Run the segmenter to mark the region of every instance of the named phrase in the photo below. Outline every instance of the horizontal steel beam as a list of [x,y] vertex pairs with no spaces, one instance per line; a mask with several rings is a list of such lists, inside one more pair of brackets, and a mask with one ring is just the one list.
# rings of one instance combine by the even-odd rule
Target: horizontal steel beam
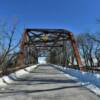
[[44,46],[40,45],[42,46],[35,46],[38,47],[63,47],[63,45],[54,46],[52,45],[53,46],[48,45]]
[[70,31],[63,29],[27,29],[26,28],[27,32],[34,31],[38,32],[51,33],[64,33],[65,34],[70,32]]

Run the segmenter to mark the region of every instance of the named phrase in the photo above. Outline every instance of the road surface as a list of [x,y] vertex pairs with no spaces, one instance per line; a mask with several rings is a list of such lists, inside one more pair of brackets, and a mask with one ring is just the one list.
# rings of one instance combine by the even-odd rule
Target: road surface
[[100,100],[100,98],[91,92],[83,86],[80,85],[78,81],[74,80],[71,79],[65,76],[64,75],[63,73],[58,70],[53,66],[47,65],[39,65],[38,68],[30,72],[29,73],[29,74],[21,78],[17,78],[14,83],[11,84],[5,83],[9,85],[8,86],[4,88],[0,88],[0,100]]

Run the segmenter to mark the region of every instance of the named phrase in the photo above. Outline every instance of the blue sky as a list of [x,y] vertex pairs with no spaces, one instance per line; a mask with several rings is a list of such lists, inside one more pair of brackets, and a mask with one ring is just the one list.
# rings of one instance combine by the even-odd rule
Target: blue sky
[[100,30],[100,26],[96,21],[97,18],[100,18],[100,0],[0,0],[0,21],[6,21],[9,23],[11,23],[16,17],[19,21],[18,29],[17,32],[17,36],[19,36],[21,32],[22,32],[24,27],[43,28],[64,28],[69,30],[75,33],[77,33],[89,31],[98,31]]

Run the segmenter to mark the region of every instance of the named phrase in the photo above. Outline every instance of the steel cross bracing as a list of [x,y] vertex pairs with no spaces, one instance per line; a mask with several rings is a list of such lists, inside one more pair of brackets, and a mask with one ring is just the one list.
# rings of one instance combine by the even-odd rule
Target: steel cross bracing
[[[82,71],[84,69],[82,65],[80,56],[78,50],[75,39],[74,38],[73,34],[69,31],[62,29],[25,29],[24,33],[23,33],[20,45],[20,53],[21,51],[19,58],[19,59],[21,63],[25,63],[25,58],[27,61],[31,61],[32,58],[29,57],[29,54],[34,56],[34,57],[37,61],[38,56],[42,55],[41,54],[41,51],[46,51],[51,52],[53,48],[63,48],[64,50],[65,41],[70,41],[72,47],[74,52],[74,54],[76,58],[77,63]],[[64,51],[63,53],[65,53]],[[64,58],[65,60],[65,57]]]

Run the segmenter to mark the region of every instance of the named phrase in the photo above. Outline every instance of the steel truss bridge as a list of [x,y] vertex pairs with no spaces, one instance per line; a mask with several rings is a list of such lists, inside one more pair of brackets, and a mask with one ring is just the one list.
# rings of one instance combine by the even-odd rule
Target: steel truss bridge
[[[92,100],[100,100],[100,91],[97,87],[91,86],[91,83],[95,84],[95,85],[100,87],[100,79],[99,75],[94,74],[85,72],[84,73],[85,69],[82,64],[81,59],[77,46],[77,44],[73,35],[72,32],[62,29],[25,29],[20,42],[20,53],[19,51],[16,61],[17,59],[17,64],[20,68],[16,69],[19,71],[14,72],[11,74],[2,78],[0,78],[0,89],[0,100],[18,100],[20,97],[20,100],[75,100]],[[57,57],[62,54],[62,60],[63,66],[69,67],[65,63],[67,59],[66,53],[68,55],[69,43],[71,48],[72,46],[72,51],[76,60],[78,66],[77,67],[81,70],[77,70],[69,68],[64,69],[63,67],[58,65],[58,62],[54,63],[54,60],[55,56]],[[38,57],[48,57],[51,56],[51,58],[47,64],[38,64]],[[76,77],[77,78],[71,77],[71,76],[71,75]],[[21,65],[25,66],[23,69]],[[86,81],[86,83],[82,83]],[[72,66],[75,67],[75,65]]]
[[[50,57],[50,52],[52,52],[54,48],[56,48],[55,52],[57,52],[57,49],[60,48],[62,49],[63,57],[63,64],[65,67],[66,57],[66,51],[67,53],[66,46],[67,46],[66,42],[68,41],[70,43],[73,50],[73,52],[77,62],[78,67],[79,65],[80,70],[84,70],[84,67],[83,67],[79,53],[75,39],[72,33],[72,32],[69,31],[64,29],[25,29],[25,30],[22,36],[20,46],[20,53],[18,59],[18,63],[23,64],[39,63],[38,62],[38,57],[44,56],[48,56],[49,55]],[[52,59],[53,61],[53,58]]]

